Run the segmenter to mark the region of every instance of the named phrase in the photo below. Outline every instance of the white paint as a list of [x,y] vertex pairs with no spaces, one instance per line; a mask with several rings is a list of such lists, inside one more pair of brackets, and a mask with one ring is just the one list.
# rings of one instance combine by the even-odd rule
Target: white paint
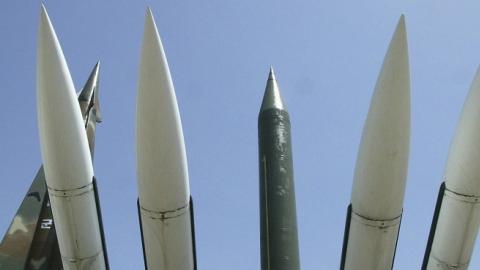
[[[149,269],[169,270],[193,270],[193,254],[189,202],[190,196],[186,155],[180,117],[173,85],[167,61],[152,13],[148,9],[146,18],[142,48],[137,99],[137,175],[140,205],[142,209],[141,214],[143,225],[143,236],[146,252],[147,265]],[[166,213],[170,218],[162,219],[162,213]]]
[[[410,86],[407,38],[403,15],[399,21],[388,50],[378,79],[363,132],[355,172],[351,201],[352,209],[348,243],[345,261],[345,269],[367,269],[371,270],[390,269],[393,261],[400,219],[402,212],[407,172],[409,149],[410,125]],[[397,222],[387,227],[374,225],[393,221]],[[370,220],[374,223],[359,222],[359,220]]]
[[[105,264],[95,201],[92,188],[93,169],[84,125],[73,84],[63,53],[45,8],[42,5],[38,41],[37,82],[38,121],[43,163],[59,245],[63,263],[64,269],[82,269],[97,270],[105,269]],[[86,191],[80,194],[75,192],[80,188]]]

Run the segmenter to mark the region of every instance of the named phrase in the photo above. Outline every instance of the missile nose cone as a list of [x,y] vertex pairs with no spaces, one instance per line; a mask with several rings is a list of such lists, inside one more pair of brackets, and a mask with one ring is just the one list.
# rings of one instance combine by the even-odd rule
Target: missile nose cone
[[479,68],[472,83],[470,90],[465,102],[460,118],[455,136],[450,147],[450,151],[446,166],[445,175],[446,187],[456,193],[472,196],[480,196],[480,166],[477,165],[480,158],[480,135],[478,131],[480,128],[480,68]]
[[97,86],[99,71],[99,62],[97,62],[90,74],[88,79],[81,91],[79,95],[79,100],[82,101],[90,102],[94,94],[94,91]]
[[[158,211],[165,211],[182,207],[188,204],[190,194],[188,180],[187,162],[182,127],[176,97],[167,61],[161,41],[151,10],[147,9],[143,41],[142,46],[137,98],[137,173],[140,202],[141,206],[147,209]],[[163,190],[160,197],[158,191]]]
[[270,109],[275,109],[286,110],[286,107],[284,102],[280,94],[280,92],[273,69],[273,67],[271,67],[269,73],[269,75],[261,107],[260,112]]
[[63,53],[54,30],[44,6],[42,4],[40,18],[37,57],[37,94],[38,122],[40,134],[40,139],[45,171],[49,185],[59,189],[68,189],[74,187],[81,187],[87,185],[93,176],[93,170],[81,114],[73,84]]
[[87,81],[81,91],[78,98],[80,105],[82,115],[85,116],[88,112],[92,105],[95,110],[96,122],[101,122],[101,119],[99,103],[99,74],[100,62],[97,62],[91,72]]
[[396,218],[402,213],[403,201],[406,182],[409,148],[410,126],[410,85],[407,40],[404,17],[401,16],[387,52],[378,78],[363,132],[355,171],[352,195],[352,206],[355,213],[374,219]]
[[268,80],[276,80],[273,68],[271,65],[269,72],[269,76]]

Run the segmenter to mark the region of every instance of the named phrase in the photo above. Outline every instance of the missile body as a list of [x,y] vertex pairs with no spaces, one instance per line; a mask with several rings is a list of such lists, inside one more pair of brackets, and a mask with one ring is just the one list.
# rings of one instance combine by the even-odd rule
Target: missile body
[[258,119],[259,154],[260,218],[261,270],[268,270],[273,269],[280,270],[299,270],[300,268],[297,227],[293,169],[289,115],[280,94],[273,71],[271,69]]
[[377,82],[364,128],[357,160],[352,191],[351,203],[348,209],[340,269],[358,269],[381,270],[392,269],[402,213],[408,162],[410,127],[410,91],[408,53],[404,17],[402,16],[399,21],[388,50]]
[[39,32],[37,70],[37,94],[38,118],[41,147],[47,186],[61,255],[64,269],[107,269],[103,249],[102,236],[94,190],[92,160],[90,154],[84,123],[73,85],[64,56],[52,25],[44,7],[42,6]]
[[451,145],[445,171],[444,182],[441,187],[433,222],[422,269],[436,270],[447,269],[468,269],[480,223],[480,168],[478,164],[480,160],[480,136],[478,132],[480,128],[480,69],[474,79],[468,96],[464,105],[455,136]]
[[196,268],[192,204],[190,195],[186,154],[180,117],[173,85],[167,61],[160,38],[151,11],[147,10],[142,48],[137,99],[137,175],[139,194],[138,205],[143,244],[145,264],[146,269],[173,270],[191,270]]
[[[11,225],[0,245],[0,269],[48,269],[55,270],[63,268],[50,205],[47,190],[43,167],[41,167],[38,172],[19,209],[13,220]],[[89,143],[93,140],[95,135],[94,128],[96,124],[91,121],[95,121],[97,112],[91,112],[98,102],[95,98],[98,91],[98,63],[93,70],[85,86],[81,92],[78,98],[81,109],[82,115],[88,129],[93,130],[88,136]]]

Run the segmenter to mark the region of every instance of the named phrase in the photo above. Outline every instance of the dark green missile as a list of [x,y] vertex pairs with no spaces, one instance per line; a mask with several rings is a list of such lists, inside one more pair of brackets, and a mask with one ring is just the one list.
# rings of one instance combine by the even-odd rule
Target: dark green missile
[[275,76],[271,68],[258,118],[259,153],[260,215],[261,268],[263,270],[300,270],[295,196],[292,155],[290,123],[289,114],[281,97]]

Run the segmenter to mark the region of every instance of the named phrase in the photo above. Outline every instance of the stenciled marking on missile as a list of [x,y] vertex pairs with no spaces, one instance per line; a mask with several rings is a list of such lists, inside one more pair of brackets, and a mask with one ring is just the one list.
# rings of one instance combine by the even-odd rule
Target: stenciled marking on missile
[[71,197],[80,196],[86,194],[91,191],[93,191],[93,182],[81,187],[73,189],[63,190],[53,188],[47,185],[48,190],[50,196],[59,197]]
[[266,239],[267,237],[266,244],[267,264],[267,270],[270,270],[270,246],[269,227],[269,220],[268,201],[267,180],[267,165],[266,156],[264,155],[262,159],[263,168],[264,176],[264,186],[265,206],[265,217],[266,229]]
[[143,215],[144,214],[147,218],[154,219],[165,220],[174,218],[179,217],[186,214],[188,212],[189,208],[189,204],[187,204],[183,206],[172,210],[162,211],[156,211],[147,209],[140,205],[140,209]]
[[399,224],[401,220],[402,214],[392,219],[380,220],[372,219],[361,215],[353,211],[352,212],[353,214],[351,218],[367,226],[373,227],[381,229],[385,229],[399,225]]
[[53,224],[53,219],[43,219],[41,222],[41,227],[39,228],[44,229],[51,229]]

